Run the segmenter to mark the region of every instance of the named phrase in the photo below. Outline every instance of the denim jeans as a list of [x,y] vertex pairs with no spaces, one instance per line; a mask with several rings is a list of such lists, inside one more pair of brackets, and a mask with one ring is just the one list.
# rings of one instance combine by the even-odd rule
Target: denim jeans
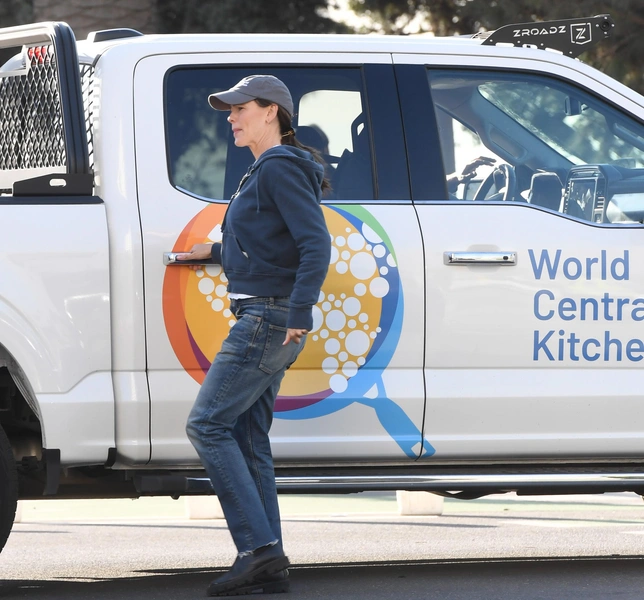
[[268,433],[272,423],[274,404],[284,373],[296,359],[304,344],[304,339],[298,344],[292,342],[284,346],[288,313],[288,298],[253,298],[231,300],[231,309],[237,320],[210,367],[189,417],[186,429],[189,438],[195,448],[219,498],[229,529],[238,552],[244,553],[275,542],[281,543],[281,528],[272,455]]

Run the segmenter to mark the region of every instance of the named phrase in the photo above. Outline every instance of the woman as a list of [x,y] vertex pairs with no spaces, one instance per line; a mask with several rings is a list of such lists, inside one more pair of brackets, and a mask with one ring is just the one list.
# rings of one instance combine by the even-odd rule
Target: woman
[[179,254],[179,260],[211,259],[222,266],[228,279],[230,308],[237,320],[210,368],[188,419],[187,434],[197,451],[218,496],[239,555],[229,571],[210,585],[208,593],[214,596],[256,592],[288,591],[288,558],[284,555],[272,457],[268,434],[272,421],[274,403],[285,371],[296,359],[312,326],[312,307],[316,302],[330,262],[330,238],[319,202],[323,191],[328,187],[319,158],[296,140],[292,126],[293,102],[285,84],[269,74],[246,77],[230,90],[208,96],[213,109],[228,111],[236,147],[249,147],[255,159],[230,201],[222,226],[222,244],[196,244],[190,253]]

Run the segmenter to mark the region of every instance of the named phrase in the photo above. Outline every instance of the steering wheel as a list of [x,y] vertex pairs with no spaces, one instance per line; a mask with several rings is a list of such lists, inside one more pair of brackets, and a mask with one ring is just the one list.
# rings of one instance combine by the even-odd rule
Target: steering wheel
[[475,201],[490,199],[495,195],[488,197],[488,193],[497,182],[499,177],[503,177],[504,186],[496,185],[497,189],[505,188],[502,197],[502,201],[508,201],[513,199],[517,191],[516,172],[514,166],[506,163],[502,163],[497,166],[481,183],[473,199]]

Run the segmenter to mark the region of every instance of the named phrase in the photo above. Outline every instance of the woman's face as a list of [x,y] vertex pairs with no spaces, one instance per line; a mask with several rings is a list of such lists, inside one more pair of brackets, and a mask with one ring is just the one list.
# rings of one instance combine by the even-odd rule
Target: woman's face
[[232,105],[228,120],[231,125],[236,147],[250,147],[251,150],[260,146],[263,146],[266,141],[274,132],[273,118],[271,118],[276,109],[275,105],[263,107],[253,100],[241,105]]

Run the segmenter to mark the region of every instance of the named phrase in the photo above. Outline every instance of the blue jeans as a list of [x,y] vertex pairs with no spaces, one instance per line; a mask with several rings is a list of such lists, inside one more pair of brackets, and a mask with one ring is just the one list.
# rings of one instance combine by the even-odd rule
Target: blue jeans
[[219,498],[229,529],[238,552],[244,553],[275,542],[281,543],[281,528],[272,455],[268,433],[272,423],[274,404],[284,373],[296,359],[304,345],[304,339],[298,344],[291,342],[283,347],[288,313],[288,298],[253,298],[231,300],[231,309],[237,320],[210,367],[189,417],[186,429],[189,438],[195,448]]

